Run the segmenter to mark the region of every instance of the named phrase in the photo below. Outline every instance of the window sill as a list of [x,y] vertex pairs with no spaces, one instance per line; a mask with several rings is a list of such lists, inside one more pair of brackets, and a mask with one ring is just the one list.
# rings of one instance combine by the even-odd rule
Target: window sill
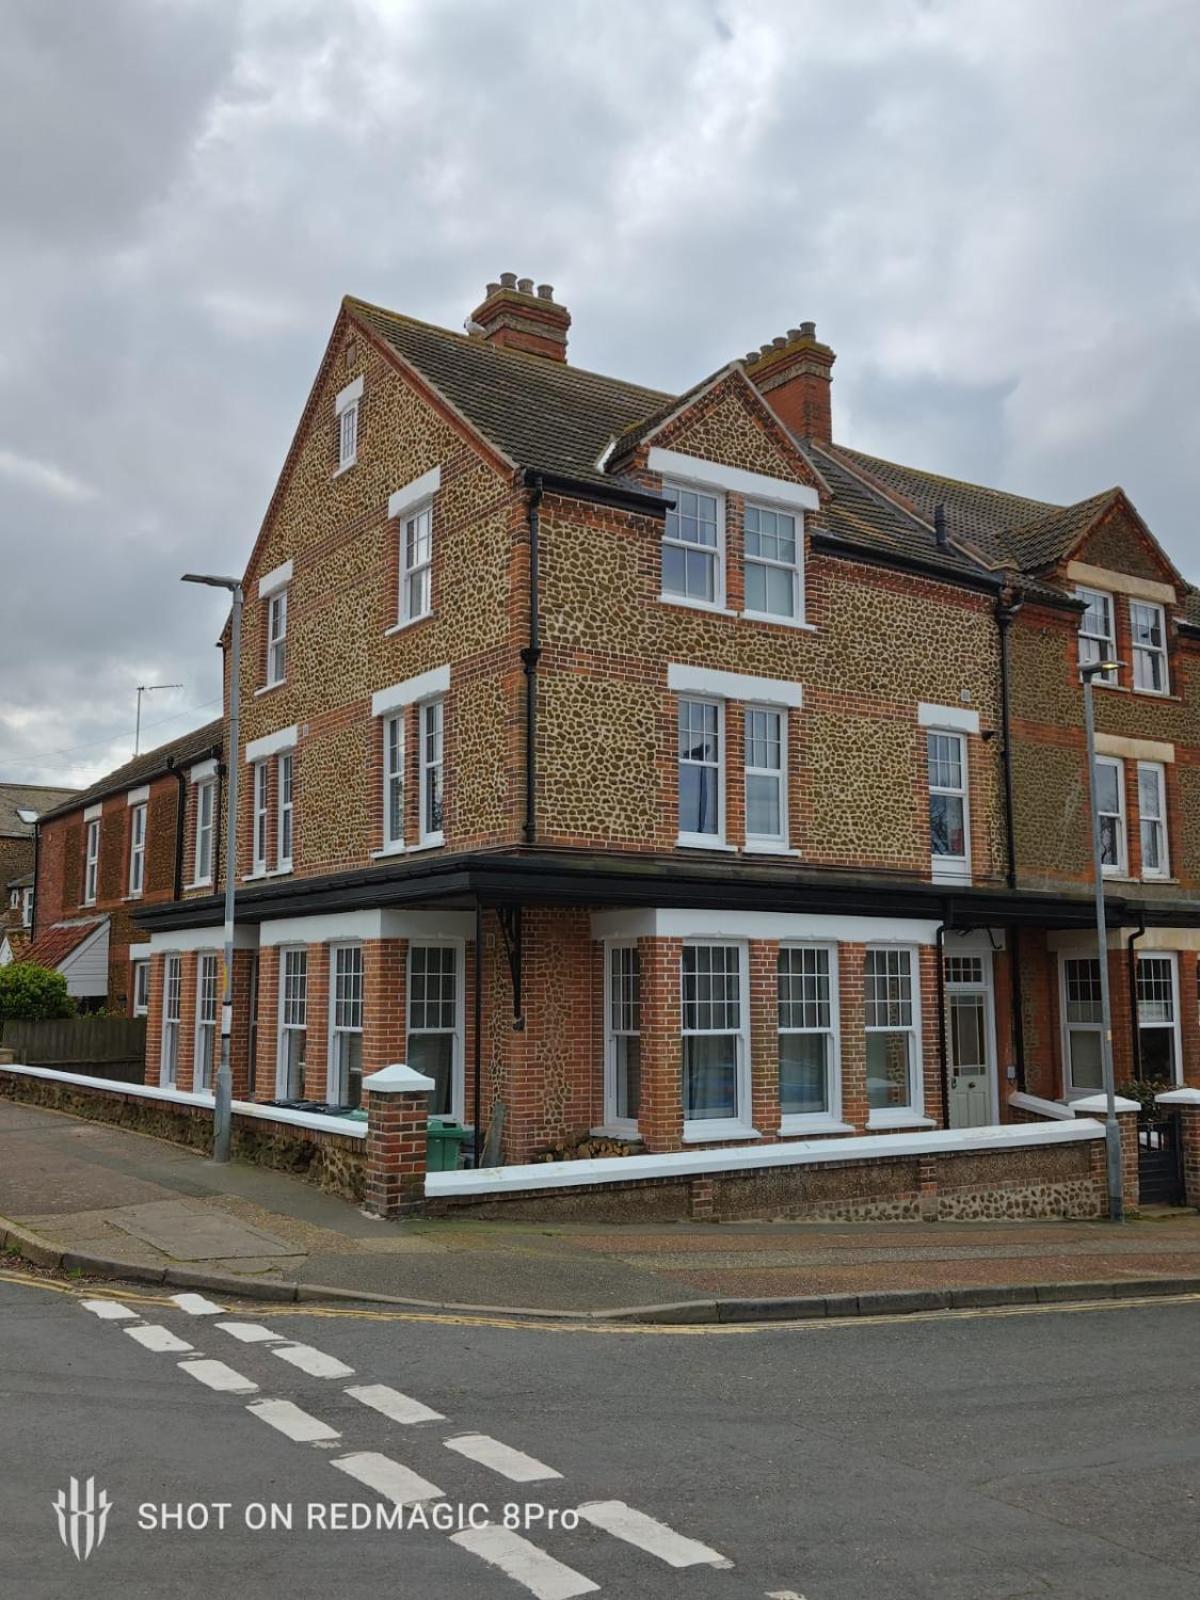
[[1164,691],[1140,688],[1135,685],[1131,687],[1130,692],[1136,696],[1158,700],[1182,703],[1182,697],[1168,690]]
[[750,1140],[762,1138],[761,1133],[756,1129],[735,1119],[701,1119],[683,1123],[682,1143],[693,1144],[734,1140]]
[[435,613],[431,610],[417,616],[401,620],[391,625],[384,630],[384,637],[393,636],[408,629],[421,622],[432,619]]
[[213,887],[213,880],[210,876],[206,878],[192,881],[183,885],[183,891],[186,892],[198,889]]
[[291,861],[279,864],[275,868],[271,869],[264,875],[268,877],[279,877],[292,875],[294,869]]
[[1134,883],[1139,881],[1126,872],[1102,868],[1102,880],[1106,883],[1112,882],[1121,883]]
[[935,857],[931,864],[931,877],[936,882],[946,882],[969,886],[972,882],[972,873],[968,865],[949,864]]
[[407,848],[403,841],[397,841],[372,852],[372,859],[376,859],[399,856],[405,854]]
[[796,630],[817,632],[816,626],[803,620],[749,610],[743,610],[740,614],[741,618],[751,621],[778,625]]
[[743,853],[768,856],[798,858],[802,854],[799,850],[780,843],[746,841],[743,847]]
[[778,1131],[780,1135],[791,1136],[805,1134],[852,1134],[856,1131],[853,1125],[844,1122],[830,1114],[795,1114],[781,1116]]
[[659,593],[659,602],[663,604],[725,617],[736,618],[738,613],[728,608],[715,603],[696,600],[685,597]]
[[130,893],[122,897],[122,903],[127,903],[139,901],[143,898],[143,891]]
[[714,838],[703,836],[681,834],[676,837],[675,845],[680,848],[707,850],[729,853],[737,853],[737,847]]
[[909,1109],[897,1109],[895,1110],[874,1110],[869,1112],[867,1123],[867,1131],[880,1130],[921,1129],[933,1128],[937,1125],[934,1120]]
[[589,1138],[604,1138],[629,1142],[640,1142],[641,1136],[636,1123],[624,1124],[607,1124],[589,1128]]
[[443,832],[438,832],[427,837],[412,845],[406,847],[406,853],[415,853],[444,846],[445,840]]
[[331,475],[332,479],[337,479],[353,468],[357,463],[357,456],[354,459],[336,469]]
[[247,883],[265,880],[270,874],[265,868],[243,875],[241,882]]
[[273,691],[286,686],[287,680],[284,678],[265,684],[254,690],[254,697],[261,697]]

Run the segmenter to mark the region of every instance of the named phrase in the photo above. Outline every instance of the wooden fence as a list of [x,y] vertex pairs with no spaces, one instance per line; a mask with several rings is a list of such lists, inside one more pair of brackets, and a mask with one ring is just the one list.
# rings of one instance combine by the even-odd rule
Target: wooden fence
[[96,1015],[34,1022],[6,1020],[0,1027],[0,1044],[13,1051],[16,1062],[27,1065],[50,1067],[131,1083],[144,1083],[146,1019]]

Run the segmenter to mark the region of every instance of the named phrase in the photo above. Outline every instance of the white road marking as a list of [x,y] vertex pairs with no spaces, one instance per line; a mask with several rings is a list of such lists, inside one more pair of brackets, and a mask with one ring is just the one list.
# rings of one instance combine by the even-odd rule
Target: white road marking
[[225,1364],[217,1360],[199,1358],[178,1363],[179,1367],[209,1387],[219,1391],[240,1393],[257,1392],[259,1386]]
[[443,1440],[446,1447],[516,1482],[530,1482],[561,1478],[562,1474],[534,1458],[486,1435],[471,1433]]
[[150,1324],[130,1327],[126,1327],[123,1331],[130,1337],[148,1349],[159,1352],[184,1352],[192,1350],[193,1346],[166,1328],[159,1325]]
[[300,1442],[326,1441],[341,1438],[339,1431],[307,1413],[289,1401],[283,1400],[264,1400],[247,1405],[246,1409],[291,1439]]
[[196,1293],[179,1293],[170,1297],[179,1307],[190,1315],[201,1316],[224,1314],[227,1309]]
[[286,1340],[286,1336],[277,1333],[260,1324],[255,1323],[230,1321],[217,1323],[216,1327],[245,1343],[263,1343]]
[[764,1600],[805,1600],[805,1597],[796,1591],[786,1590],[788,1591],[775,1591],[767,1592]]
[[539,1600],[570,1600],[574,1597],[598,1591],[599,1585],[550,1556],[512,1530],[492,1525],[471,1527],[450,1536],[451,1542],[477,1555],[529,1590]]
[[402,1393],[382,1384],[348,1387],[344,1392],[364,1404],[378,1411],[393,1421],[407,1425],[430,1421],[445,1420],[443,1415]]
[[139,1314],[119,1302],[107,1300],[81,1300],[81,1306],[102,1320],[116,1321],[120,1320],[137,1319]]
[[586,1503],[577,1508],[581,1518],[620,1539],[657,1557],[672,1567],[680,1568],[703,1564],[721,1568],[730,1568],[734,1563],[714,1550],[694,1540],[678,1534],[664,1524],[620,1501],[610,1501]]
[[332,1459],[333,1466],[400,1506],[443,1497],[444,1492],[414,1472],[384,1455],[376,1452],[360,1452]]
[[290,1343],[273,1347],[272,1353],[311,1376],[322,1378],[336,1378],[354,1375],[354,1369],[306,1344],[300,1343]]

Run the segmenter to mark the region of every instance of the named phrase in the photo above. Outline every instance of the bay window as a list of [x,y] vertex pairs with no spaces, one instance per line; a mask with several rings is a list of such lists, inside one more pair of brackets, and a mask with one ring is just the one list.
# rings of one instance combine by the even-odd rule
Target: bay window
[[160,1080],[163,1087],[172,1087],[176,1084],[178,1062],[181,1009],[181,957],[176,953],[164,957],[163,978],[163,1012]]
[[835,950],[822,946],[781,946],[777,959],[778,1041],[780,1110],[784,1118],[826,1117],[838,1114],[837,967]]
[[407,1065],[433,1079],[436,1087],[429,1097],[430,1114],[461,1116],[463,1060],[460,947],[452,944],[412,945],[408,954],[407,1039]]
[[697,944],[683,947],[681,962],[682,1093],[685,1134],[738,1137],[749,1121],[748,1049],[744,946],[733,944]]
[[211,1088],[216,1031],[218,996],[218,957],[214,954],[200,954],[197,964],[197,974],[193,1088],[197,1092],[205,1092]]
[[914,953],[908,948],[867,948],[864,972],[866,1044],[866,1065],[868,1104],[871,1111],[920,1111],[922,1099],[919,1089],[920,1053],[919,1034],[920,1012]]
[[611,945],[607,952],[607,1026],[605,1072],[605,1124],[626,1131],[636,1131],[638,1120],[640,1092],[640,952],[635,944]]
[[341,1107],[360,1107],[362,1098],[363,984],[364,972],[362,947],[357,945],[342,945],[331,948],[331,991],[328,1102]]
[[1067,1094],[1088,1095],[1100,1091],[1103,1086],[1103,1020],[1100,967],[1097,958],[1063,958],[1062,979]]
[[280,1013],[276,1087],[277,1097],[281,1099],[299,1099],[304,1098],[307,1019],[307,948],[283,948],[280,952]]

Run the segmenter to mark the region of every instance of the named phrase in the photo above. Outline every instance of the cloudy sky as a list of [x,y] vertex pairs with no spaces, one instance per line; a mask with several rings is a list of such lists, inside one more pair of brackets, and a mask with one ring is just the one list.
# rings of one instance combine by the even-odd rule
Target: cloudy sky
[[501,269],[552,282],[573,314],[572,360],[657,386],[676,389],[807,317],[838,351],[834,420],[839,437],[868,450],[1059,501],[1121,481],[1184,571],[1200,582],[1200,408],[1200,7],[1190,0],[493,0],[0,0],[0,297],[0,778],[87,782],[131,754],[136,684],[181,682],[146,701],[144,749],[217,712],[219,599],[177,582],[183,569],[242,570],[342,294],[348,291],[455,328]]

